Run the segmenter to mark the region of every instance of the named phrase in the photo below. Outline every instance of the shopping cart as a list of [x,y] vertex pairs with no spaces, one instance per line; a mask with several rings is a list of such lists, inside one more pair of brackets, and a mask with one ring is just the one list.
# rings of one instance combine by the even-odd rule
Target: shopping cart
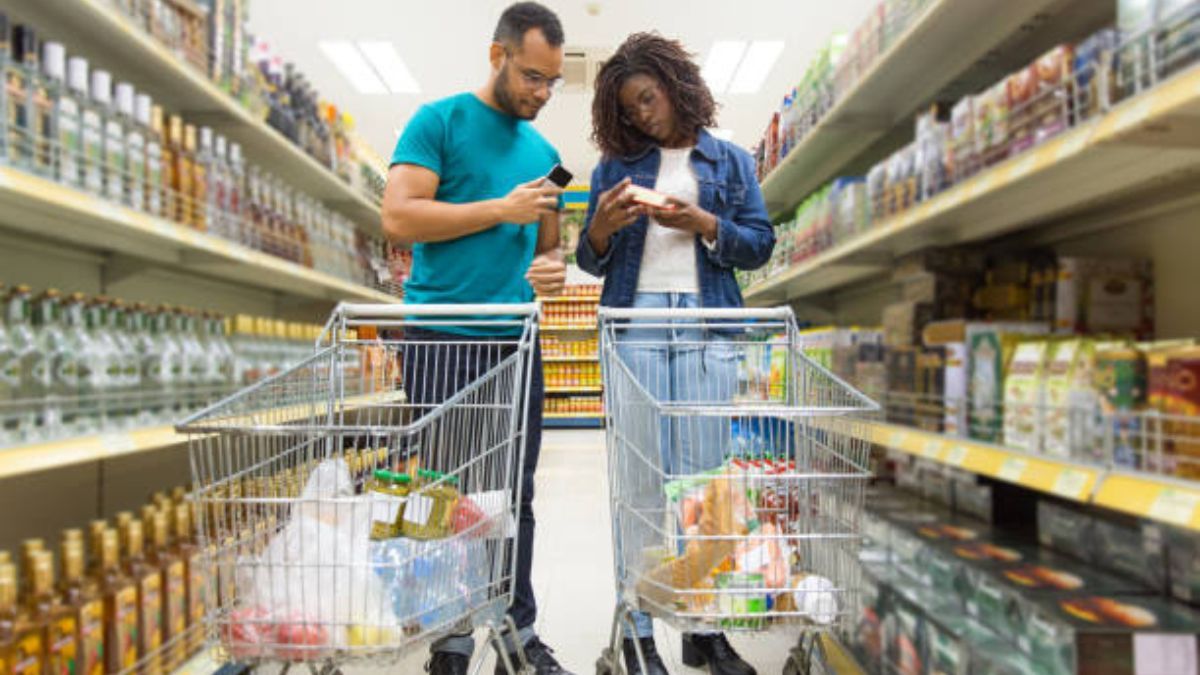
[[[536,305],[430,306],[343,304],[335,310],[313,355],[296,366],[233,395],[181,423],[178,430],[188,434],[199,532],[210,578],[192,579],[207,589],[205,619],[209,638],[221,646],[224,658],[246,664],[304,664],[315,673],[335,670],[348,661],[395,662],[408,651],[441,635],[484,627],[510,673],[526,667],[518,645],[518,664],[509,661],[501,633],[513,627],[505,615],[512,598],[529,384],[537,336]],[[464,329],[484,337],[451,337]]]
[[786,673],[805,673],[822,634],[853,618],[860,584],[859,527],[871,449],[854,430],[877,405],[805,356],[798,347],[798,330],[790,309],[600,309],[617,603],[609,645],[596,664],[598,675],[623,674],[619,644],[637,611],[649,613],[683,632],[798,630],[801,639],[790,650]]

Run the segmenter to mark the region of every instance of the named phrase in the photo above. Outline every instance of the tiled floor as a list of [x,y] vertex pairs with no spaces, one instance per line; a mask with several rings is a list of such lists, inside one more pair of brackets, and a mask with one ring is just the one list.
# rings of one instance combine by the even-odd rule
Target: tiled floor
[[[601,431],[552,431],[546,431],[537,479],[535,510],[538,521],[533,578],[540,608],[537,629],[543,640],[553,648],[564,666],[581,675],[595,673],[595,663],[609,636],[615,592],[613,578],[604,435]],[[764,636],[738,637],[732,641],[742,654],[755,665],[761,675],[780,673],[794,636],[772,634]],[[702,673],[680,664],[678,635],[660,624],[656,640],[672,673]],[[392,673],[421,673],[425,654],[414,654]],[[494,667],[489,657],[482,672],[490,675]]]

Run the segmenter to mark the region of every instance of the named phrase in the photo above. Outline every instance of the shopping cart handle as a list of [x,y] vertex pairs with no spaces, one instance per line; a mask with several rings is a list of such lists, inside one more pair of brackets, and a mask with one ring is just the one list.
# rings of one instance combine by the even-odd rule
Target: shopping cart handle
[[600,320],[677,319],[736,320],[789,320],[794,315],[789,307],[763,308],[672,308],[668,309],[648,308],[622,308],[600,307],[598,312]]
[[411,317],[522,316],[537,316],[538,303],[488,304],[399,304],[377,303],[340,303],[335,311],[335,315],[339,314],[347,318],[366,318],[399,319]]

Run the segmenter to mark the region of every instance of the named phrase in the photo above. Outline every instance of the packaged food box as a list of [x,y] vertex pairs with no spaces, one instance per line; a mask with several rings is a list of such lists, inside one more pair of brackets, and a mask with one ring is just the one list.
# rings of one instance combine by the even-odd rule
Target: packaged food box
[[1122,519],[1114,517],[1100,517],[1095,519],[1093,529],[1092,560],[1096,566],[1117,575],[1137,581],[1153,592],[1167,594],[1169,590],[1167,571],[1166,547],[1161,527],[1147,523],[1141,523],[1133,519]]
[[1080,340],[1077,348],[1076,363],[1071,380],[1072,384],[1067,396],[1069,415],[1066,426],[1071,457],[1090,461],[1096,459],[1096,449],[1099,445],[1097,438],[1099,431],[1099,421],[1095,413],[1099,404],[1099,395],[1094,382],[1096,342],[1085,338]]
[[1070,392],[1076,382],[1075,374],[1080,365],[1080,340],[1070,339],[1056,343],[1048,361],[1044,383],[1042,451],[1051,456],[1066,458],[1071,456],[1070,433],[1070,426],[1074,418],[1082,414],[1091,414],[1087,410],[1073,411],[1070,406]]
[[882,315],[884,344],[889,347],[897,347],[910,346],[918,344],[922,328],[933,319],[933,306],[927,303],[907,302],[901,302],[889,305],[884,308]]
[[1200,348],[1194,347],[1172,352],[1167,359],[1167,377],[1169,384],[1162,405],[1163,410],[1170,415],[1164,424],[1166,433],[1171,440],[1169,450],[1174,461],[1174,473],[1182,478],[1193,479],[1200,478]]
[[928,660],[929,652],[927,626],[924,609],[911,597],[912,588],[899,581],[893,588],[887,613],[883,623],[884,660],[884,673],[923,673],[928,671]]
[[1140,465],[1142,447],[1142,419],[1136,413],[1144,408],[1147,387],[1145,358],[1134,346],[1124,345],[1097,347],[1095,358],[1094,383],[1099,395],[1100,410],[1108,427],[1103,432],[1111,434],[1112,442],[1111,448],[1112,456],[1106,459],[1121,467],[1137,469]]
[[1039,664],[1039,671],[1049,675],[1073,675],[1077,673],[1101,673],[1117,675],[1134,675],[1151,672],[1175,675],[1196,675],[1199,660],[1197,636],[1200,631],[1200,614],[1182,605],[1146,596],[1101,593],[1048,596],[1040,599],[1016,640],[1018,647]]
[[1200,606],[1200,533],[1175,527],[1159,526],[1166,546],[1171,596],[1190,604]]
[[942,602],[932,594],[925,594],[921,601],[926,610],[929,673],[945,675],[969,675],[978,671],[973,656],[973,645],[984,644],[997,640],[997,636],[984,625],[970,618],[962,609]]
[[850,647],[859,663],[870,673],[881,673],[884,653],[884,633],[883,622],[887,615],[890,595],[890,574],[888,566],[864,564],[859,599],[859,604]]
[[1009,641],[995,637],[973,640],[970,644],[970,652],[971,668],[968,675],[1040,675],[1040,672],[1029,657],[1015,649]]
[[1044,422],[1046,362],[1051,353],[1052,343],[1042,340],[1029,340],[1018,345],[1009,364],[1005,379],[1004,398],[1004,445],[1033,453],[1040,453]]
[[1148,260],[1063,257],[1058,261],[1058,278],[1055,294],[1056,299],[1055,326],[1058,332],[1082,334],[1093,333],[1131,334],[1142,340],[1152,339],[1154,329],[1154,296],[1152,263]]
[[965,326],[966,340],[968,347],[968,392],[969,404],[968,419],[971,438],[989,442],[1000,442],[1003,429],[1003,417],[1002,406],[1004,395],[1003,379],[1010,358],[1023,336],[1040,334],[1046,331],[1045,325],[1030,323],[970,323]]
[[943,393],[945,361],[945,351],[942,347],[923,348],[917,355],[916,370],[916,398],[914,408],[914,416],[918,428],[937,433],[942,431],[944,414]]
[[1005,159],[1007,155],[1009,113],[1006,81],[1002,80],[975,97],[973,103],[976,151],[982,161],[983,166],[989,166]]
[[954,507],[957,512],[979,519],[984,522],[992,523],[994,518],[993,489],[991,485],[978,482],[973,478],[969,480],[956,480],[953,485],[954,493]]
[[1093,34],[1076,46],[1074,70],[1079,90],[1078,99],[1080,108],[1077,112],[1081,119],[1088,119],[1107,107],[1113,101],[1115,76],[1114,68],[1115,54],[1120,42],[1119,32],[1112,28],[1105,28]]
[[1037,522],[1038,540],[1041,545],[1082,561],[1090,561],[1092,557],[1092,544],[1094,533],[1095,518],[1089,513],[1051,500],[1039,500],[1037,507]]
[[954,509],[954,487],[952,478],[943,470],[942,465],[927,461],[920,464],[921,480],[921,493],[923,498],[940,506],[950,509]]

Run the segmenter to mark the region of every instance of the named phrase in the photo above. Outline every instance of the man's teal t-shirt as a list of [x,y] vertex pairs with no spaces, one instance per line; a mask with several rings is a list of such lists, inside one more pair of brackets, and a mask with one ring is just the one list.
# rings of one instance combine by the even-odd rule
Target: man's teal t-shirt
[[[392,155],[392,164],[413,164],[436,172],[440,180],[435,199],[450,203],[467,203],[504,197],[520,184],[545,176],[559,160],[558,152],[530,123],[491,108],[472,93],[463,93],[422,106],[408,123]],[[524,224],[504,223],[458,239],[443,242],[414,244],[411,276],[405,286],[405,302],[415,304],[485,304],[530,302],[535,294],[524,276],[534,256],[538,233],[538,222]]]

